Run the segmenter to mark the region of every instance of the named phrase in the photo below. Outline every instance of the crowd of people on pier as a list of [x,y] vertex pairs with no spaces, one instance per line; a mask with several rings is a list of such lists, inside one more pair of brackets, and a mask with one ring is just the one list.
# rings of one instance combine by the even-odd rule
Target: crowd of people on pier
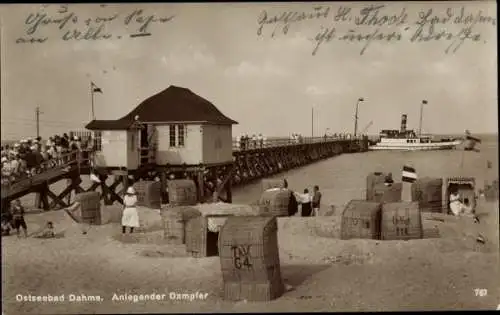
[[267,137],[263,136],[260,132],[258,135],[254,134],[251,137],[247,134],[242,135],[238,138],[239,148],[242,150],[261,148],[265,147],[267,144]]
[[[84,148],[88,145],[82,142],[78,136],[72,137],[65,133],[61,136],[57,135],[50,137],[45,141],[40,137],[24,139],[12,144],[2,145],[1,150],[2,171],[1,176],[2,185],[7,185],[24,178],[35,175],[47,168],[53,167],[64,163],[63,158],[66,153]],[[43,163],[49,161],[51,163]]]
[[[240,135],[236,140],[237,146],[240,150],[245,150],[263,148],[267,146],[274,146],[296,144],[300,144],[305,143],[310,140],[299,133],[293,133],[286,139],[280,138],[272,139],[270,142],[267,137],[262,135],[262,133],[257,134],[253,134],[251,137],[247,134]],[[326,141],[338,139],[345,140],[354,139],[354,136],[348,133],[336,133],[330,134],[326,133],[322,136],[316,137],[314,141]],[[360,135],[359,138],[363,136]]]

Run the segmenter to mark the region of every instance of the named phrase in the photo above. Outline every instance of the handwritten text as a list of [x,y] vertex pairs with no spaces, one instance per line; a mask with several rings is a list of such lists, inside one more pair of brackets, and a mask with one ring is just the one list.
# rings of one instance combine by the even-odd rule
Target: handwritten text
[[[92,16],[87,16],[79,15],[76,11],[71,11],[68,5],[60,5],[58,9],[48,13],[48,6],[42,7],[41,11],[28,14],[23,22],[25,26],[24,34],[20,36],[16,39],[16,43],[29,43],[33,44],[46,42],[52,38],[50,37],[57,33],[56,38],[64,41],[95,41],[102,40],[121,39],[125,35],[129,35],[130,38],[139,38],[145,36],[152,35],[153,29],[155,24],[163,24],[172,21],[176,15],[160,16],[149,13],[142,9],[138,8],[122,14],[114,12],[108,13],[100,13],[99,10]],[[112,30],[114,29],[122,33],[116,33]]]
[[340,6],[334,9],[327,6],[315,7],[309,12],[285,12],[272,14],[266,11],[261,12],[257,20],[257,36],[264,36],[263,29],[266,25],[275,25],[270,37],[275,38],[277,29],[281,28],[282,35],[286,36],[291,24],[300,24],[304,25],[315,19],[317,24],[310,26],[320,28],[308,39],[313,43],[312,56],[316,55],[323,45],[329,43],[360,43],[360,55],[365,54],[370,46],[376,42],[386,44],[395,44],[403,41],[422,44],[431,42],[438,43],[445,42],[444,50],[445,54],[456,53],[465,43],[478,44],[486,43],[488,38],[483,35],[484,27],[496,27],[496,18],[488,15],[480,10],[473,11],[464,6],[457,8],[447,8],[443,10],[423,9],[410,13],[407,8],[393,9],[388,5],[368,5],[355,9],[348,6]]

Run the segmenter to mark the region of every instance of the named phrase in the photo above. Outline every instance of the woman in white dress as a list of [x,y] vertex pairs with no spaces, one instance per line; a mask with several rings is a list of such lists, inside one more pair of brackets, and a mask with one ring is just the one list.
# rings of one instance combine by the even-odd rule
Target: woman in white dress
[[126,227],[130,227],[130,233],[133,233],[133,229],[139,227],[139,219],[138,212],[136,206],[137,202],[137,198],[135,190],[131,185],[127,190],[123,200],[125,206],[123,211],[122,218],[122,233],[125,234],[126,232]]

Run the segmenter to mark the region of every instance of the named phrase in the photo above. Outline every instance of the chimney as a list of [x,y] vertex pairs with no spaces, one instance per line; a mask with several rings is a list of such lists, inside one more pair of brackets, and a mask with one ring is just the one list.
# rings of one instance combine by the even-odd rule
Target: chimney
[[407,115],[405,114],[404,113],[401,117],[401,127],[400,131],[401,133],[405,133],[407,129],[406,130],[407,126]]

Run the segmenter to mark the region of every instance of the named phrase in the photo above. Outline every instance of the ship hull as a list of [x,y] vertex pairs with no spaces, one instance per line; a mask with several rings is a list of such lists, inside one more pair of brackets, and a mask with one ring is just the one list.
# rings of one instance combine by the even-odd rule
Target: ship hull
[[445,142],[423,143],[400,144],[394,143],[378,143],[375,145],[369,146],[369,150],[377,151],[380,150],[408,151],[421,151],[444,150],[451,150],[456,148],[461,142],[459,141],[455,141],[451,142]]

